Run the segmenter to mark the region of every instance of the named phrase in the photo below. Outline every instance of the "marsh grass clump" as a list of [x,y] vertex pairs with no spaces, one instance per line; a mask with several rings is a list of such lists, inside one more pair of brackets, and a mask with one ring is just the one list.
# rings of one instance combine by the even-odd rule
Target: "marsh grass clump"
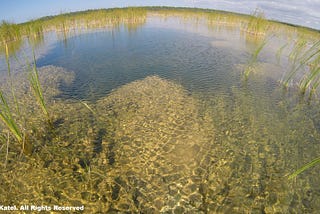
[[43,18],[44,25],[46,29],[50,29],[58,31],[67,31],[71,29],[92,28],[105,27],[110,26],[119,25],[119,23],[135,23],[145,21],[146,15],[146,10],[143,8],[133,8],[130,7],[126,8],[118,9],[120,8],[110,9],[88,10],[86,11],[63,14],[56,16]]
[[[93,10],[89,10],[85,11],[62,14],[55,16],[49,16],[19,24],[16,24],[4,21],[0,24],[0,49],[4,49],[4,45],[13,43],[18,41],[22,41],[24,37],[28,38],[29,42],[35,43],[41,41],[45,32],[51,31],[64,33],[62,34],[65,38],[70,30],[76,30],[96,28],[100,28],[118,26],[121,24],[126,24],[132,29],[137,26],[138,23],[145,23],[147,14],[146,8],[138,7],[137,8],[131,7],[126,8],[103,9]],[[16,43],[16,50],[21,46]]]
[[320,41],[311,46],[311,48],[307,50],[300,63],[305,66],[307,67],[307,71],[305,75],[302,78],[299,83],[299,87],[302,94],[305,94],[309,89],[311,94],[315,93],[319,85],[320,81]]
[[8,132],[6,139],[7,143],[7,150],[8,150],[10,139],[10,135],[14,136],[15,141],[19,143],[21,146],[22,152],[26,154],[26,155],[30,155],[32,153],[33,147],[33,146],[29,140],[27,133],[23,127],[21,125],[18,120],[16,116],[16,114],[10,106],[5,96],[1,90],[0,92],[0,118]]
[[268,30],[269,26],[269,22],[265,17],[264,13],[258,10],[255,10],[255,11],[251,16],[245,28],[244,29],[245,32],[251,34],[255,36],[265,36],[265,35]]
[[[0,118],[4,125],[4,126],[15,139],[15,141],[22,145],[22,150],[25,154],[30,155],[33,149],[33,146],[29,138],[30,137],[27,131],[26,122],[26,115],[22,114],[24,109],[20,109],[18,99],[16,96],[15,89],[12,78],[9,54],[7,44],[5,45],[6,49],[5,56],[7,65],[9,89],[8,93],[13,101],[9,103],[7,99],[2,90],[0,90]],[[36,65],[35,56],[33,52],[34,62],[32,67],[28,62],[29,68],[29,78],[32,90],[37,101],[41,109],[45,115],[48,120],[49,124],[51,124],[51,120],[48,112],[46,106],[39,79],[38,71]],[[7,135],[7,142],[11,141],[10,140],[10,135]],[[13,109],[11,105],[16,106]],[[21,97],[18,98],[21,99]]]
[[298,40],[294,47],[289,55],[289,59],[291,62],[291,69],[286,73],[281,81],[285,87],[289,87],[290,82],[296,81],[300,91],[303,95],[309,92],[310,97],[311,96],[316,93],[318,88],[320,84],[320,41],[314,42],[316,43],[310,44],[304,40]]
[[2,21],[2,23],[0,25],[0,36],[2,44],[4,44],[17,40],[21,39],[21,35],[20,28],[17,24],[6,22],[8,21]]
[[38,20],[34,20],[30,22],[31,23],[23,27],[23,31],[25,35],[27,35],[29,42],[33,44],[36,44],[42,41],[43,41],[44,35],[44,29],[43,22]]
[[[32,149],[32,145],[30,143],[27,139],[27,136],[25,131],[18,122],[17,118],[21,118],[19,104],[14,90],[12,77],[11,74],[11,69],[9,55],[9,51],[6,43],[5,46],[5,55],[6,61],[9,80],[9,85],[15,108],[12,108],[9,104],[2,91],[1,89],[0,92],[0,118],[5,126],[14,137],[18,143],[22,145],[22,151],[26,154],[31,154]],[[8,134],[7,140],[7,144],[9,143],[10,139],[10,135]]]
[[299,59],[302,59],[302,53],[305,52],[306,44],[307,46],[307,41],[305,40],[299,40],[297,41],[296,41],[293,48],[288,57],[291,63],[291,67],[290,72],[286,73],[286,74],[282,79],[281,81],[282,83],[285,87],[289,87],[289,84],[295,76],[296,74],[303,65],[301,64]]

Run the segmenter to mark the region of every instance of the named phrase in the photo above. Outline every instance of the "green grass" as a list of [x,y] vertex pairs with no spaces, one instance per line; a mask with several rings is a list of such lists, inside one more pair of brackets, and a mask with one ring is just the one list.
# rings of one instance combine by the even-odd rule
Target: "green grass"
[[[144,23],[146,19],[146,8],[130,8],[123,8],[91,10],[62,14],[55,16],[49,16],[19,24],[12,23],[4,21],[0,24],[0,50],[4,50],[4,44],[12,44],[17,41],[21,41],[26,36],[32,44],[42,40],[44,33],[50,31],[61,32],[67,35],[66,32],[72,29],[94,28],[118,26],[121,24],[130,24],[129,27],[133,28],[135,23]],[[19,48],[22,44],[21,42],[16,44],[15,50]],[[11,51],[12,54],[15,51]]]
[[[301,93],[305,94],[309,91],[312,95],[316,92],[319,85],[320,77],[320,40],[312,44],[308,44],[306,40],[297,41],[294,47],[289,56],[289,58],[291,61],[291,69],[286,73],[284,77],[281,81],[285,87],[289,87],[290,82],[296,81]],[[297,75],[302,73],[302,77],[297,77]]]
[[306,66],[308,70],[308,71],[301,80],[299,84],[300,91],[305,95],[306,91],[311,89],[315,91],[316,91],[319,84],[320,72],[320,41],[318,41],[318,42],[312,45],[310,49],[306,52],[302,62],[304,66]]
[[[0,118],[4,125],[15,139],[19,143],[22,145],[22,151],[26,154],[30,155],[32,152],[32,143],[28,139],[26,128],[19,125],[17,118],[25,118],[26,115],[21,115],[21,114],[18,102],[14,92],[13,81],[12,81],[10,61],[9,56],[9,51],[6,43],[5,47],[6,47],[5,55],[6,57],[7,68],[11,93],[16,108],[11,108],[3,92],[0,89]],[[50,123],[50,116],[47,110],[39,79],[38,71],[36,65],[35,56],[33,53],[34,62],[32,67],[28,62],[29,68],[29,78],[32,90],[37,101],[40,107],[46,116]],[[7,141],[9,143],[9,135]]]
[[269,21],[265,19],[264,13],[258,10],[255,10],[255,11],[251,16],[249,20],[245,29],[246,32],[255,36],[264,36],[268,30],[269,26]]
[[312,167],[320,163],[320,157],[319,157],[308,163],[303,166],[290,175],[289,175],[288,179],[292,179],[294,178],[303,172]]
[[[205,9],[189,8],[157,7],[130,7],[126,8],[121,8],[105,9],[91,10],[62,14],[55,16],[49,16],[19,24],[16,24],[4,21],[0,25],[0,45],[6,43],[19,40],[24,36],[25,36],[31,40],[36,39],[42,36],[44,32],[50,31],[63,32],[72,29],[94,28],[118,26],[121,24],[131,24],[131,27],[138,23],[145,23],[146,18],[148,13],[153,14],[157,14],[161,16],[173,16],[177,15],[184,19],[192,19],[196,22],[202,19],[206,20],[209,25],[223,24],[224,25],[242,26],[242,30],[254,36],[265,35],[267,32],[275,30],[279,31],[281,27],[287,29],[282,32],[288,31],[296,33],[296,27],[290,26],[267,20],[262,11],[257,10],[256,9],[252,15],[246,15],[214,10]],[[312,34],[314,38],[319,32],[311,32],[309,29],[300,27],[298,33],[303,34]]]
[[21,130],[15,120],[13,116],[13,114],[10,107],[9,107],[8,103],[5,98],[2,91],[0,91],[0,118],[7,128],[10,130],[11,134],[15,137],[18,142],[22,143],[23,141],[23,135]]
[[283,50],[288,46],[288,43],[285,44],[279,48],[276,54],[276,56],[278,64],[280,64],[280,61]]
[[10,56],[7,44],[5,44],[5,57],[7,66],[8,78],[9,76],[9,81],[11,92],[14,102],[17,113],[20,113],[18,102],[16,97],[15,94],[13,86],[13,81],[11,71],[10,60]]
[[255,69],[258,58],[259,55],[267,43],[267,41],[265,40],[261,42],[253,52],[245,68],[243,73],[245,80],[247,80],[251,72],[253,72]]
[[296,41],[292,50],[290,54],[289,55],[289,59],[291,62],[291,68],[282,79],[281,82],[285,87],[289,87],[289,84],[293,79],[299,70],[304,64],[302,62],[302,56],[301,56],[304,51],[304,50],[306,47],[307,42],[304,40],[300,40]]
[[39,79],[38,68],[37,70],[35,55],[33,52],[33,57],[34,61],[33,62],[33,66],[29,66],[29,79],[33,93],[37,101],[37,102],[48,121],[49,122],[51,123],[51,119],[48,111],[46,105],[41,86]]
[[[11,93],[11,95],[13,98],[16,112],[14,112],[14,108],[11,108],[8,103],[2,91],[0,89],[0,118],[3,123],[8,130],[15,139],[22,147],[22,151],[26,154],[31,154],[32,150],[32,145],[27,139],[27,135],[24,128],[20,127],[17,118],[21,118],[20,110],[18,102],[14,92],[13,83],[11,73],[11,69],[9,55],[9,51],[6,43],[5,45],[5,56],[7,65],[9,81]],[[7,150],[8,150],[10,138],[10,136],[8,133],[7,140]]]
[[20,34],[21,29],[19,26],[19,25],[12,23],[4,21],[2,21],[2,23],[0,25],[0,37],[1,41],[3,44],[11,42],[15,40],[17,40],[21,39],[21,32]]

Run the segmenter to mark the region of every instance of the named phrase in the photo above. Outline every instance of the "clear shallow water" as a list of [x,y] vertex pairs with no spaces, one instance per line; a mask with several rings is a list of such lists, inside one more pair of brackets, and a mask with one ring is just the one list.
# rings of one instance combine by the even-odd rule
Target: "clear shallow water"
[[70,97],[74,96],[80,99],[94,99],[105,95],[115,88],[138,79],[142,79],[150,75],[154,75],[181,82],[188,90],[216,90],[225,88],[224,84],[227,80],[233,82],[237,81],[233,72],[232,66],[244,61],[240,54],[235,53],[232,49],[211,46],[212,39],[207,37],[196,34],[174,29],[166,29],[151,27],[145,27],[136,32],[128,33],[123,27],[117,31],[111,31],[91,33],[74,37],[67,40],[67,48],[64,43],[60,43],[49,53],[44,57],[38,60],[38,66],[52,65],[56,66],[60,66],[75,72],[75,82],[70,86],[62,88],[63,94]]
[[[317,101],[307,102],[292,91],[284,92],[278,82],[286,65],[277,64],[273,52],[276,41],[272,40],[261,53],[256,70],[249,77],[248,81],[243,81],[242,75],[243,67],[258,44],[240,35],[239,30],[224,28],[209,29],[204,26],[172,19],[166,21],[154,18],[136,31],[129,31],[125,28],[87,33],[73,36],[64,41],[59,41],[45,54],[37,60],[41,79],[51,112],[54,112],[54,129],[48,132],[45,126],[41,126],[41,118],[34,117],[29,126],[39,130],[35,138],[35,160],[24,159],[12,165],[3,175],[1,190],[4,202],[17,204],[24,203],[71,206],[84,205],[87,212],[201,213],[316,213],[319,209],[319,165],[305,172],[294,180],[288,180],[287,176],[299,167],[317,157],[319,152],[320,114]],[[17,73],[17,96],[23,97],[22,102],[31,108],[27,115],[38,115],[31,98],[24,93],[28,88]],[[78,101],[85,100],[91,110]],[[5,191],[7,185],[13,190]],[[40,181],[37,186],[33,181]]]

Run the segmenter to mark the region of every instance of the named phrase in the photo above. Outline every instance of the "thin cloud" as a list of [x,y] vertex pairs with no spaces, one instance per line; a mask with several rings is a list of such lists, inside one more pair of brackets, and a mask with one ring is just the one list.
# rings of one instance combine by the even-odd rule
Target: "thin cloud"
[[265,14],[267,18],[289,23],[301,25],[314,28],[316,29],[320,29],[320,0],[307,0],[303,1],[299,0],[279,0],[275,1],[259,0],[184,0],[189,3],[196,7],[203,7],[215,9],[224,10],[242,13],[250,14],[257,8],[261,9]]

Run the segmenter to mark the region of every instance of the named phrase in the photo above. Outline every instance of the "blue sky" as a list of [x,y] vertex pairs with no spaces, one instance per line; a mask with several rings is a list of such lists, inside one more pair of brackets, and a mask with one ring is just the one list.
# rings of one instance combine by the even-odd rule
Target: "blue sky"
[[320,29],[320,0],[279,0],[275,1],[269,0],[176,0],[174,1],[166,0],[87,0],[14,0],[0,0],[0,20],[5,20],[18,23],[48,15],[55,15],[60,13],[83,10],[89,9],[134,6],[148,6],[155,5],[195,7],[217,9],[250,14],[257,8],[261,9],[266,14],[267,18],[311,27],[313,28]]

